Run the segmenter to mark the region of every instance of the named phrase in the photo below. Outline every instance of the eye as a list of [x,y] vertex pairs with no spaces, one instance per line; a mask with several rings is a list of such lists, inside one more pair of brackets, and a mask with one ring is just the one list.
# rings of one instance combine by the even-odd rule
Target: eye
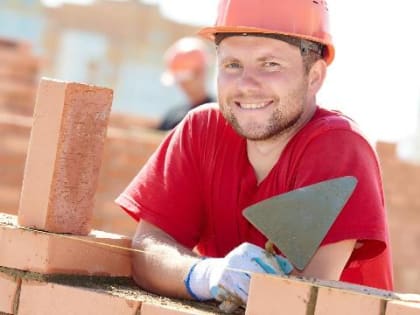
[[276,67],[280,67],[280,64],[276,62],[272,61],[266,61],[263,63],[263,67],[268,68]]
[[230,69],[237,69],[241,68],[241,67],[240,63],[236,62],[229,62],[224,64],[223,63],[223,68]]

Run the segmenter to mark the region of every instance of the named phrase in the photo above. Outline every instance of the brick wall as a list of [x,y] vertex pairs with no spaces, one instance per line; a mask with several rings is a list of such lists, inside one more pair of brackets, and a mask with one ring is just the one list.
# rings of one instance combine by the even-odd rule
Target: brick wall
[[[162,297],[140,290],[131,279],[130,269],[126,268],[130,260],[128,245],[123,238],[113,237],[119,242],[109,243],[110,236],[91,235],[92,243],[87,242],[85,237],[27,229],[17,225],[15,216],[0,213],[0,310],[0,314],[34,315],[41,314],[67,315],[90,314],[112,315],[116,314],[151,315],[221,314],[215,302],[199,303]],[[352,315],[356,314],[373,315],[420,315],[420,295],[410,294],[402,294],[334,281],[275,276],[263,274],[252,274],[247,309],[238,309],[234,314],[259,315],[279,314],[310,315]],[[110,247],[102,245],[107,238]]]
[[17,224],[17,216],[0,213],[0,314],[43,314],[73,314],[113,314],[137,314],[213,314],[218,313],[215,303],[203,304],[165,298],[140,290],[131,279],[131,258],[130,239],[123,236],[93,230],[88,236],[64,234],[31,229]]
[[413,292],[420,293],[420,230],[418,226],[420,221],[420,196],[419,192],[420,180],[420,165],[413,164],[399,160],[396,154],[396,145],[392,143],[377,143],[377,149],[382,167],[385,193],[389,218],[390,234],[394,265],[394,272],[396,287],[400,290],[406,292]]
[[8,39],[0,38],[0,111],[5,111],[27,115],[32,115],[33,110],[33,106],[35,99],[41,62],[40,59],[33,54],[29,43]]

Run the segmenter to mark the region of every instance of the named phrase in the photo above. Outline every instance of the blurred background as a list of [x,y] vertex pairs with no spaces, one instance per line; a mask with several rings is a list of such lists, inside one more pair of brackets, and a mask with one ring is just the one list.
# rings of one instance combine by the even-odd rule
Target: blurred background
[[[128,235],[133,233],[135,225],[113,202],[154,150],[165,134],[147,127],[153,125],[172,105],[185,102],[185,95],[175,86],[162,86],[160,78],[164,68],[163,54],[172,43],[181,37],[194,35],[201,26],[214,24],[218,0],[0,0],[0,211],[15,214],[17,210],[38,82],[44,76],[60,80],[81,82],[113,88],[114,97],[95,209],[95,228]],[[397,291],[420,293],[420,195],[420,87],[418,74],[420,69],[420,43],[417,39],[420,26],[416,1],[409,0],[389,1],[371,0],[329,1],[331,29],[336,48],[336,58],[331,66],[324,86],[319,96],[319,103],[328,108],[340,110],[355,119],[375,146],[381,162],[390,224],[396,286]],[[214,68],[210,64],[207,84],[210,93],[216,97]],[[209,43],[209,52],[215,53]]]
[[[135,113],[150,117],[159,117],[174,103],[183,101],[184,95],[175,87],[163,87],[160,83],[160,76],[164,69],[162,56],[167,47],[177,39],[186,35],[192,35],[198,30],[197,26],[180,22],[166,17],[167,10],[192,10],[187,6],[181,7],[171,4],[178,1],[166,1],[167,4],[160,5],[155,1],[103,1],[23,0],[0,0],[0,36],[30,44],[32,54],[39,58],[39,74],[67,81],[83,82],[110,87],[114,89],[113,111]],[[199,12],[205,13],[213,10],[201,5]],[[198,1],[189,1],[198,9]],[[209,7],[213,8],[214,4],[209,2]],[[209,79],[210,89],[213,83]],[[209,17],[207,23],[214,18]]]

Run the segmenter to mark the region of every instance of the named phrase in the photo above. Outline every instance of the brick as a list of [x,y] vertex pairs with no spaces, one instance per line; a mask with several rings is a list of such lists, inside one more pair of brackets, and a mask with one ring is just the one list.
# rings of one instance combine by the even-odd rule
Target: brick
[[188,311],[169,307],[160,305],[147,303],[142,303],[141,308],[140,315],[192,315],[201,314],[205,314],[208,312],[202,312],[195,310]]
[[248,303],[246,309],[246,315],[277,315],[281,313],[297,315],[306,315],[313,306],[314,301],[312,299],[314,289],[310,283],[303,282],[277,276],[256,273],[252,275],[250,286]]
[[15,80],[27,82],[34,82],[37,77],[38,72],[36,68],[28,69],[27,67],[23,67],[19,65],[15,65],[3,64],[0,63],[0,81],[1,81],[7,78],[13,80]]
[[36,86],[32,83],[29,84],[25,82],[20,81],[16,81],[8,79],[2,79],[4,80],[0,80],[0,93],[3,95],[13,94],[19,95],[23,95],[31,97],[34,97],[36,93]]
[[10,65],[17,65],[24,66],[30,68],[38,68],[40,65],[40,59],[37,57],[33,55],[29,54],[29,52],[21,53],[17,53],[13,51],[0,50],[0,59],[2,63],[6,63]]
[[131,242],[128,237],[93,230],[89,236],[75,236],[38,231],[16,226],[16,216],[0,214],[0,266],[48,274],[55,274],[60,273],[86,275],[131,276],[131,251],[102,245],[98,242],[129,249]]
[[0,313],[3,312],[3,313],[12,314],[14,313],[14,305],[16,297],[17,292],[20,285],[20,279],[11,276],[4,273],[0,272]]
[[336,315],[334,314],[347,315],[361,314],[368,315],[381,315],[385,305],[385,300],[378,296],[365,294],[355,291],[349,291],[341,289],[323,287],[319,287],[317,296],[317,300],[314,315]]
[[115,315],[135,315],[140,305],[140,302],[121,297],[115,296],[99,290],[88,289],[52,283],[45,283],[28,280],[23,280],[21,290],[18,315],[43,315],[47,314],[62,315],[84,315],[88,314]]
[[18,217],[21,225],[58,233],[69,233],[81,235],[86,235],[90,232],[95,193],[97,186],[109,114],[112,102],[113,92],[109,89],[74,83],[67,83],[43,79],[40,83],[34,114],[33,124],[26,163]]
[[413,302],[393,301],[389,301],[387,304],[386,311],[385,315],[420,315],[420,303]]
[[18,187],[12,187],[8,185],[4,185],[0,184],[0,194],[1,206],[0,211],[12,214],[16,214],[19,200],[20,190]]

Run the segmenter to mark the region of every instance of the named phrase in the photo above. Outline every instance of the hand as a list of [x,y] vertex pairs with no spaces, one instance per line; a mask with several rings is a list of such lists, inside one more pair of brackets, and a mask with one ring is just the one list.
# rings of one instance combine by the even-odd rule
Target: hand
[[199,300],[205,300],[213,298],[223,302],[222,305],[228,306],[231,311],[236,307],[240,305],[246,305],[248,294],[250,279],[250,274],[254,272],[262,273],[281,274],[289,274],[294,268],[287,259],[278,255],[274,255],[255,245],[248,243],[243,243],[231,251],[228,255],[223,258],[210,258],[202,260],[192,267],[185,282],[188,290],[192,296]]

